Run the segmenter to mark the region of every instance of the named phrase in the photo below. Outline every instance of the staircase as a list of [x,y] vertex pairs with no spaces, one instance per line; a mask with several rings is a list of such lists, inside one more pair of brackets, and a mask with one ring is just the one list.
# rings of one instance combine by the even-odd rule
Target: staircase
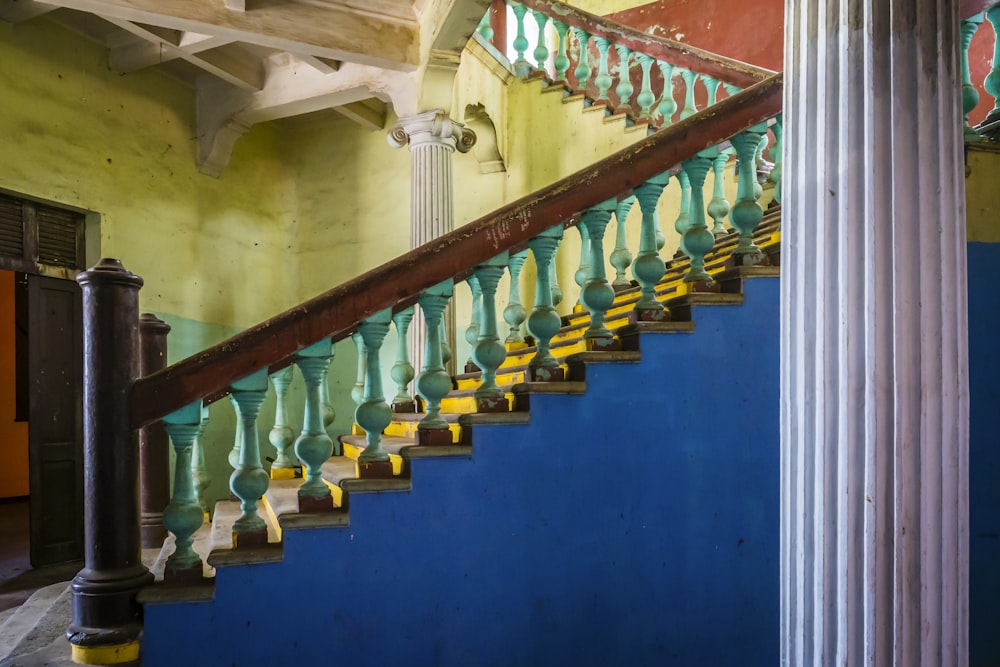
[[[335,510],[323,513],[299,513],[297,491],[300,480],[272,480],[265,496],[268,542],[255,549],[233,549],[232,524],[241,513],[238,501],[216,505],[208,560],[216,576],[193,586],[152,585],[139,595],[145,609],[143,665],[249,665],[341,661],[364,665],[669,664],[773,664],[777,661],[778,545],[777,350],[777,266],[734,267],[730,257],[736,234],[721,238],[705,260],[717,291],[699,292],[683,281],[687,258],[673,260],[656,296],[670,310],[670,321],[629,323],[627,314],[638,297],[635,287],[618,292],[607,318],[621,349],[591,352],[582,337],[587,313],[569,315],[551,347],[567,378],[561,382],[523,382],[531,347],[512,352],[496,374],[513,410],[478,414],[469,400],[480,373],[464,373],[441,403],[455,439],[450,446],[415,446],[413,417],[396,414],[384,443],[394,463],[391,477],[360,479],[355,459],[365,446],[364,435],[342,436],[344,456],[334,456],[321,466],[324,480],[333,491]],[[754,238],[774,258],[780,237],[780,209],[771,209]]]

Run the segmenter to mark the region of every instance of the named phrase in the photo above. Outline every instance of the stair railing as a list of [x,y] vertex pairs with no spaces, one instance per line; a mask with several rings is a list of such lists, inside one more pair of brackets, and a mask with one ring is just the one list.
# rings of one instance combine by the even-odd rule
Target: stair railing
[[[634,190],[643,212],[643,240],[634,270],[645,297],[665,268],[656,251],[656,212],[650,205],[671,173],[686,172],[693,186],[702,184],[721,147],[736,136],[735,150],[748,152],[780,110],[783,78],[778,74],[644,139],[599,162],[290,309],[207,350],[141,378],[136,373],[139,279],[115,260],[104,260],[78,278],[83,289],[85,362],[84,409],[87,565],[74,581],[74,618],[68,634],[75,647],[133,645],[142,627],[134,594],[152,578],[139,560],[137,429],[162,419],[177,452],[174,495],[163,519],[179,546],[167,563],[165,577],[183,583],[198,579],[202,561],[191,548],[191,538],[204,517],[192,471],[206,404],[229,394],[238,415],[238,441],[230,487],[241,503],[241,515],[232,527],[235,548],[258,548],[268,539],[257,505],[270,484],[262,465],[256,417],[270,382],[281,387],[290,364],[298,366],[307,384],[304,426],[293,447],[306,475],[299,491],[299,512],[326,512],[336,506],[319,470],[334,448],[325,428],[324,380],[335,342],[356,334],[365,351],[364,388],[355,416],[369,439],[358,463],[384,475],[388,456],[380,445],[381,434],[392,415],[381,386],[380,347],[394,315],[419,303],[429,324],[425,364],[415,383],[428,411],[419,427],[418,442],[428,444],[452,441],[441,437],[440,400],[451,387],[443,370],[438,321],[457,281],[474,274],[492,300],[496,276],[509,267],[510,255],[529,247],[541,268],[529,330],[536,335],[538,378],[551,377],[552,361],[544,351],[557,326],[547,270],[564,226],[582,220],[594,254],[583,288],[583,302],[591,312],[595,348],[608,342],[604,315],[614,293],[603,270],[602,237],[618,201]],[[687,281],[704,281],[702,259],[714,236],[707,228],[704,197],[696,186],[682,240],[690,262]],[[484,303],[474,358],[493,372],[503,360],[495,303]],[[501,397],[488,382],[479,403],[481,409],[496,409]],[[654,296],[645,303],[650,314],[637,319],[661,319],[662,307]],[[275,447],[286,450],[288,437],[275,437]],[[755,198],[752,187],[743,193]]]
[[[630,123],[645,123],[657,126],[666,125],[694,114],[700,101],[703,108],[716,103],[720,92],[729,95],[772,76],[774,72],[724,57],[663,37],[645,33],[554,0],[507,0],[515,20],[515,37],[510,55],[515,74],[521,78],[544,77],[550,85],[564,88],[565,93],[583,96],[587,105],[627,115]],[[496,31],[490,20],[498,20],[491,9],[484,17],[478,28],[480,35],[489,41]],[[536,25],[534,50],[527,35],[528,21]],[[682,96],[674,90],[682,84]]]

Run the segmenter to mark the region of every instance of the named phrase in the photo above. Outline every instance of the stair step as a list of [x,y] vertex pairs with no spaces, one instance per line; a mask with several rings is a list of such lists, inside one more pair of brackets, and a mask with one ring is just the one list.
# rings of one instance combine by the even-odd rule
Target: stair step
[[[322,466],[324,479],[331,483],[339,486],[349,495],[353,493],[365,493],[391,491],[409,491],[411,487],[410,481],[407,477],[396,476],[386,479],[361,479],[357,477],[357,467],[355,461],[341,457],[331,457]],[[345,507],[349,502],[345,497]]]
[[8,617],[0,628],[0,661],[10,657],[25,655],[46,647],[56,639],[64,636],[66,627],[71,619],[71,598],[70,581],[48,585],[40,589],[34,593]]
[[240,502],[225,500],[216,503],[213,518],[211,537],[211,551],[207,561],[214,567],[255,563],[281,561],[282,550],[277,528],[266,510],[260,512],[267,529],[267,544],[256,547],[247,547],[235,548],[233,537],[233,524],[242,514]]
[[319,512],[299,512],[298,490],[303,480],[273,480],[265,496],[268,510],[277,528],[278,537],[282,538],[284,530],[291,530],[309,528],[341,527],[349,524],[348,514],[343,505],[343,491],[339,486],[330,484],[334,507],[333,511]]
[[[206,562],[211,551],[212,537],[212,524],[206,519],[193,536],[193,549],[202,558],[203,568],[203,577],[210,578],[215,577],[215,570]],[[169,532],[161,548],[152,563],[148,566],[156,581],[161,583],[164,579],[167,558],[175,551],[175,536]]]
[[[397,413],[390,424],[384,432],[386,436],[392,436],[408,438],[415,438],[421,420],[426,417],[426,413]],[[458,414],[441,414],[442,418],[449,423],[449,428],[452,434],[452,442],[458,444],[461,440],[461,427],[458,422]],[[460,388],[468,388],[468,386],[478,386],[478,380],[480,373],[463,374],[476,380],[475,384],[464,387],[458,378],[464,376],[455,376]]]

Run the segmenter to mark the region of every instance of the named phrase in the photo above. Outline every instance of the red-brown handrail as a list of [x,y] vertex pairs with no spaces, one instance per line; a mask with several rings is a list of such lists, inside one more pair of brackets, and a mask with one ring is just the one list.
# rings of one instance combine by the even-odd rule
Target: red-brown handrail
[[627,191],[697,153],[780,113],[782,101],[782,74],[776,75],[658,132],[594,164],[315,297],[195,355],[135,382],[131,396],[130,424],[136,429],[203,397],[224,391],[231,383],[259,369],[281,362],[297,351],[329,335],[336,341],[348,336],[362,320],[383,309],[414,300],[420,292],[450,278],[454,278],[503,251],[522,245],[533,237],[585,209]]
[[651,35],[608,19],[581,10],[556,0],[518,0],[529,9],[538,10],[571,26],[581,28],[591,35],[606,38],[613,44],[622,44],[635,52],[639,52],[743,88],[747,88],[772,76],[775,72],[716,54],[676,41],[661,36]]
[[960,6],[960,18],[964,19],[970,17],[994,6],[1000,4],[1000,0],[962,0]]

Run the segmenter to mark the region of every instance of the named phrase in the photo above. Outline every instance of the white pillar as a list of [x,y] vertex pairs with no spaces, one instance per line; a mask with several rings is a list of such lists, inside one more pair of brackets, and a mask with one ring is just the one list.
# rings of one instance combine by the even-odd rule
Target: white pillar
[[964,176],[957,1],[939,0],[786,0],[781,356],[781,652],[783,665],[952,666],[968,663],[968,401]]
[[[411,209],[410,248],[416,248],[454,229],[454,205],[452,167],[453,151],[468,152],[476,142],[476,135],[472,130],[453,120],[440,108],[402,118],[390,128],[387,139],[394,148],[409,145],[411,156]],[[416,373],[420,373],[423,363],[426,332],[422,314],[418,309],[410,329],[410,357]],[[454,311],[449,307],[444,316],[448,345],[455,351],[455,332]]]

